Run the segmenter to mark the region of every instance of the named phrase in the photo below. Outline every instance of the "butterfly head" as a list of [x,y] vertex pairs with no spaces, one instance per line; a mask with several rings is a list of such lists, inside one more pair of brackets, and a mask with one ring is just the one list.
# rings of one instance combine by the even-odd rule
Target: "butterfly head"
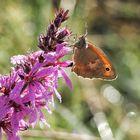
[[83,35],[78,38],[78,42],[77,40],[76,43],[74,44],[74,48],[75,47],[79,49],[86,48],[87,46],[86,36],[84,35]]

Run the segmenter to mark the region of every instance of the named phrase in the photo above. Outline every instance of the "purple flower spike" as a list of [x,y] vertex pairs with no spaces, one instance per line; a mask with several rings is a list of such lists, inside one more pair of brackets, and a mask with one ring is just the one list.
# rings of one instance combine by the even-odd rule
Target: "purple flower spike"
[[72,32],[68,29],[66,27],[61,29],[62,28],[59,28],[63,22],[67,20],[69,18],[68,15],[69,10],[68,12],[68,10],[64,11],[63,9],[60,9],[56,15],[56,16],[54,20],[48,27],[47,34],[45,35],[40,35],[39,38],[39,42],[38,47],[42,50],[46,52],[53,51],[55,51],[56,47],[56,45],[61,43],[65,42],[65,38],[69,36],[71,33]]
[[54,95],[59,99],[60,103],[62,102],[62,98],[57,88],[59,87],[58,79],[62,77],[65,81],[69,88],[72,89],[72,84],[68,76],[65,71],[69,67],[71,66],[72,62],[71,60],[65,60],[61,58],[72,52],[72,49],[68,47],[69,45],[66,39],[71,35],[71,31],[65,27],[60,28],[61,24],[68,19],[68,12],[61,9],[56,15],[55,19],[51,22],[48,28],[46,35],[39,35],[39,42],[38,47],[42,50],[25,55],[19,55],[11,57],[11,62],[14,66],[11,71],[9,75],[0,75],[0,139],[2,139],[2,130],[5,131],[8,140],[19,140],[19,137],[17,135],[19,131],[27,130],[31,125],[33,128],[38,120],[49,127],[50,125],[48,124],[42,111],[42,109],[46,109],[51,114],[51,109],[54,105]]

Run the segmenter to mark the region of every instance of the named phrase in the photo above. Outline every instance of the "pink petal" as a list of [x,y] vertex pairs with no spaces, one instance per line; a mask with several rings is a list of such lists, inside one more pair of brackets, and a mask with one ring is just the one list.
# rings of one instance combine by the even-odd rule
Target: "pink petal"
[[40,78],[41,77],[45,77],[43,76],[47,77],[45,76],[52,74],[54,70],[54,68],[53,67],[49,67],[47,68],[46,68],[42,70],[40,70],[35,76]]
[[17,116],[15,112],[14,112],[11,119],[11,125],[13,133],[16,134],[17,130],[18,132],[19,121]]
[[61,104],[62,101],[62,97],[61,96],[55,87],[54,86],[54,91],[56,95],[60,102]]
[[69,60],[67,60],[62,62],[61,63],[61,67],[66,67],[70,66],[73,62]]
[[29,122],[31,124],[35,123],[37,119],[37,110],[35,109],[31,111]]
[[65,81],[68,86],[71,91],[72,89],[72,85],[71,81],[65,72],[64,69],[61,68],[60,71],[62,75],[65,80]]
[[20,97],[20,93],[23,87],[24,83],[24,81],[20,81],[20,83],[19,81],[11,92],[10,95],[10,99],[14,99],[18,97],[19,95]]

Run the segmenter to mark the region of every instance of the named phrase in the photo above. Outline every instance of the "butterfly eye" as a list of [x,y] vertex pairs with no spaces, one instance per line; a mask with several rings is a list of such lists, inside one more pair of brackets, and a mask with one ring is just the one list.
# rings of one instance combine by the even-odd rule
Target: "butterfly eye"
[[110,71],[110,68],[108,67],[105,68],[106,71]]

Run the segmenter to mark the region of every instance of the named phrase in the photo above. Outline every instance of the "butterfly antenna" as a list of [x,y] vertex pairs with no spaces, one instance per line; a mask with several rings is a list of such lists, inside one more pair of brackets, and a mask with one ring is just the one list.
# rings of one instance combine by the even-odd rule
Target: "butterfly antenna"
[[85,32],[84,36],[86,37],[88,33],[87,28],[88,30],[88,26],[86,21],[85,26]]
[[78,37],[77,34],[72,34],[68,37],[68,41],[72,44],[68,47],[70,47],[74,46],[75,42],[76,42]]

